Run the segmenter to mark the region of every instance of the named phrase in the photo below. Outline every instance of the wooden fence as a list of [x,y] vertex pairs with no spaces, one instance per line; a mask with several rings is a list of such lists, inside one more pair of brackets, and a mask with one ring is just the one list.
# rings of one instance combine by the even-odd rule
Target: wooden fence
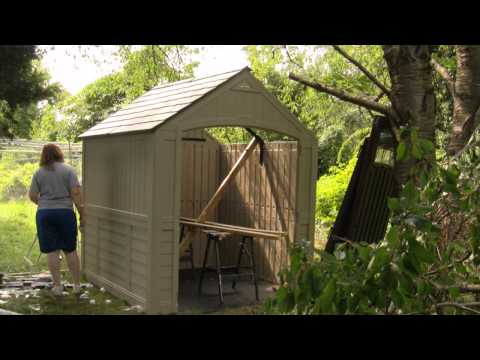
[[[259,276],[266,280],[275,281],[279,270],[288,263],[287,249],[293,238],[295,223],[295,203],[297,164],[297,142],[275,142],[266,144],[262,165],[260,161],[260,151],[257,147],[229,186],[216,211],[210,216],[209,220],[235,225],[288,232],[288,237],[283,241],[255,238],[255,254]],[[183,172],[181,214],[186,217],[196,218],[212,196],[219,185],[248,144],[221,145],[214,140],[207,137],[205,142],[186,141],[183,145]],[[231,265],[235,264],[238,250],[239,237],[233,237],[225,242],[222,247],[222,263]],[[200,266],[206,243],[205,236],[199,232],[193,242],[196,266]],[[198,139],[202,134],[195,134]]]
[[82,155],[82,143],[74,143],[52,142],[33,140],[0,138],[0,157],[6,154],[10,154],[16,162],[34,162],[38,161],[42,148],[46,143],[55,143],[61,148],[64,153],[66,160],[72,162],[81,161]]
[[[225,223],[262,229],[287,232],[288,236],[283,241],[259,238],[255,239],[255,246],[254,251],[257,264],[258,273],[261,278],[270,281],[277,281],[276,277],[279,271],[288,264],[288,248],[294,237],[296,192],[297,162],[297,142],[273,142],[266,143],[263,164],[260,163],[260,151],[257,147],[245,165],[236,177],[219,207],[219,221]],[[245,148],[246,144],[239,144],[235,145],[222,145],[220,164],[220,173],[224,176],[233,165]],[[230,247],[226,253],[228,262],[235,263],[238,248]]]

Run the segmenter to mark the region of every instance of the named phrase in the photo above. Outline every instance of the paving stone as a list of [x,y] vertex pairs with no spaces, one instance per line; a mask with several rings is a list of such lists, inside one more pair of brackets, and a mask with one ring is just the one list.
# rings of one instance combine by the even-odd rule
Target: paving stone
[[46,282],[34,282],[36,283],[32,283],[31,287],[34,289],[40,289],[48,287],[50,287],[51,284]]

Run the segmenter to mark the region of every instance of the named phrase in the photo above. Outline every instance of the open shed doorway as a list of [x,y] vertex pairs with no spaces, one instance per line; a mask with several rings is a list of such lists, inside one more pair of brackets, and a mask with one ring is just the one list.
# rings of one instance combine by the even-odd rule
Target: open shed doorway
[[[228,182],[219,202],[209,213],[207,220],[211,222],[262,230],[282,232],[286,235],[278,240],[259,237],[253,237],[253,248],[260,301],[274,294],[273,286],[278,283],[278,272],[288,264],[288,248],[294,238],[296,218],[295,211],[298,169],[298,145],[296,140],[279,134],[255,129],[250,129],[263,140],[245,160],[237,174]],[[182,178],[180,213],[182,219],[197,219],[247,147],[254,136],[243,128],[224,127],[192,130],[182,132]],[[199,229],[191,237],[193,263],[187,257],[179,261],[179,281],[178,302],[179,310],[187,311],[195,308],[205,310],[218,308],[218,291],[216,274],[206,273],[203,282],[201,296],[198,292],[198,285],[207,243],[207,234]],[[250,277],[238,279],[237,289],[232,290],[232,280],[226,278],[223,282],[224,306],[237,306],[255,303],[254,288]],[[228,238],[220,242],[221,262],[223,266],[235,266],[237,261],[242,235],[233,233]],[[211,250],[208,257],[207,266],[215,263],[215,255]],[[245,256],[242,260],[242,265],[249,265]]]

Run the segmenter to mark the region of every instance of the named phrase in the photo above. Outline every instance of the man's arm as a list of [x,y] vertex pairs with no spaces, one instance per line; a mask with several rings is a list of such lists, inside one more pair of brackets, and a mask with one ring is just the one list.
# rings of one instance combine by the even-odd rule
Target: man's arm
[[83,227],[85,223],[84,216],[84,207],[82,194],[81,190],[81,186],[74,186],[71,191],[71,196],[74,203],[80,216],[80,226]]

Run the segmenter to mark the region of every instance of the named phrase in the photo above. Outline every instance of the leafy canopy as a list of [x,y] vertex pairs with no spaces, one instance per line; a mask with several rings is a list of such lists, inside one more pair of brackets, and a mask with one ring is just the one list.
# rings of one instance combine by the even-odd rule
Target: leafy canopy
[[[80,134],[123,106],[159,84],[185,79],[192,76],[197,63],[192,61],[191,56],[197,51],[181,45],[146,45],[136,49],[131,46],[119,46],[118,55],[123,64],[122,70],[103,77],[88,85],[75,95],[67,97],[57,103],[55,109],[61,119],[56,135],[60,140],[76,141]],[[51,110],[45,113],[46,118],[39,121],[51,124]],[[55,132],[49,132],[50,135],[44,133],[42,136],[52,137]]]
[[0,46],[0,136],[7,136],[28,137],[32,119],[36,110],[35,108],[39,102],[43,100],[54,101],[61,89],[60,84],[49,84],[49,74],[41,67],[40,60],[42,55],[36,46]]
[[[330,167],[336,164],[338,152],[343,144],[352,133],[359,129],[371,127],[372,117],[368,112],[354,105],[333,99],[329,95],[315,91],[289,79],[287,74],[291,71],[303,71],[311,78],[316,79],[327,85],[341,88],[356,94],[365,94],[375,98],[379,92],[367,77],[330,47],[320,46],[289,46],[286,50],[280,47],[268,45],[269,46],[247,46],[245,49],[254,75],[295,115],[311,130],[315,133],[319,141],[319,167],[321,174],[326,173]],[[384,63],[382,49],[378,46],[344,46],[345,50],[357,59],[388,85],[388,73]],[[355,153],[355,146],[345,150],[344,161],[348,161]]]

